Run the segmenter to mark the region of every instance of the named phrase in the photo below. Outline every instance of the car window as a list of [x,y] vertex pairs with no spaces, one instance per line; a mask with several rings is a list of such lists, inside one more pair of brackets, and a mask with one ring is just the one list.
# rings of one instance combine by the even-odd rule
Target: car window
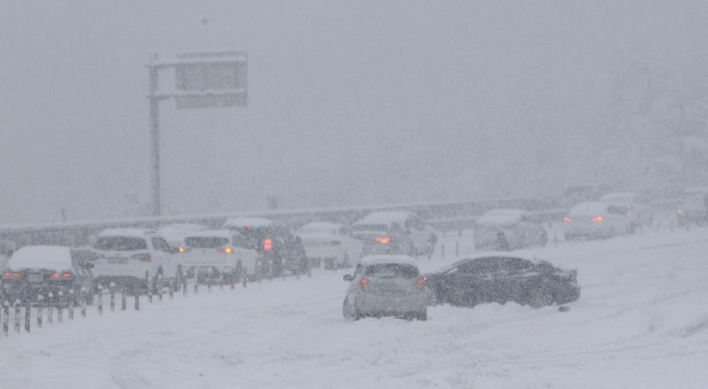
[[135,237],[99,237],[94,246],[95,249],[109,251],[127,251],[148,250],[147,241],[143,238]]
[[363,274],[364,267],[360,265],[357,265],[357,267],[353,275],[354,278],[358,277],[359,275]]
[[497,271],[498,265],[498,260],[495,258],[480,258],[482,259],[477,259],[458,265],[458,271],[463,274],[488,273]]
[[151,240],[152,240],[153,248],[160,251],[167,252],[169,253],[170,251],[169,245],[162,238],[158,237],[152,237]]
[[419,276],[419,272],[416,266],[405,264],[374,264],[366,267],[365,276],[375,278],[397,278],[412,279]]
[[186,237],[185,240],[185,244],[187,247],[194,248],[213,249],[222,247],[229,244],[229,240],[224,237]]
[[237,247],[246,248],[251,249],[253,248],[258,244],[249,238],[240,234],[235,234],[237,235],[232,236],[232,244]]
[[614,206],[610,206],[607,208],[607,212],[611,214],[627,215],[627,208],[625,207]]
[[532,268],[533,264],[532,262],[518,258],[502,258],[499,262],[499,269],[503,271],[512,272],[518,272]]

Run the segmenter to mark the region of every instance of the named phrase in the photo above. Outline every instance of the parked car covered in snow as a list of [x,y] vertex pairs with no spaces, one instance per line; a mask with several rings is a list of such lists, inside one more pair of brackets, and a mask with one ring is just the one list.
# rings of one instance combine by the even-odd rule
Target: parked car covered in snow
[[250,245],[258,254],[257,273],[261,276],[271,276],[278,277],[285,271],[304,273],[307,271],[307,262],[301,238],[295,236],[283,223],[263,218],[236,218],[227,220],[221,228],[227,230],[236,231],[247,239]]
[[690,222],[701,225],[708,225],[708,187],[694,187],[692,188],[687,188],[682,195],[677,213],[677,225],[680,227],[688,226]]
[[650,205],[648,196],[642,194],[629,192],[621,192],[617,193],[610,193],[603,195],[600,201],[609,203],[611,205],[627,208],[627,212],[635,226],[646,225],[651,225],[655,215],[654,208]]
[[306,255],[308,259],[311,263],[323,263],[324,269],[333,269],[352,266],[359,263],[363,250],[363,243],[357,239],[351,236],[351,232],[347,226],[325,222],[314,222],[306,225],[299,229],[296,233],[302,240]]
[[222,277],[226,280],[240,280],[242,276],[253,278],[256,272],[256,265],[258,258],[258,254],[248,239],[236,231],[220,230],[194,231],[184,237],[177,256],[182,274],[188,278],[197,278],[197,282],[204,283],[209,279],[216,280]]
[[433,291],[435,305],[448,303],[455,306],[470,307],[484,303],[494,303],[504,304],[510,301],[537,308],[545,305],[562,304],[578,300],[581,290],[577,283],[577,270],[567,271],[557,268],[545,261],[513,256],[503,253],[495,253],[462,260],[435,273],[426,275],[427,286]]
[[369,316],[399,316],[409,319],[427,320],[427,312],[428,293],[425,284],[425,278],[420,275],[416,261],[412,257],[403,255],[376,255],[362,258],[353,275],[344,275],[343,280],[351,282],[343,304],[343,313],[345,318],[357,320]]
[[375,212],[354,223],[351,227],[352,234],[364,244],[363,255],[380,254],[401,254],[413,256],[415,254],[431,254],[434,250],[437,240],[437,236],[434,230],[420,219],[417,215],[407,212],[389,211],[391,212]]
[[474,233],[474,243],[476,249],[505,250],[518,249],[534,245],[538,245],[545,246],[548,240],[547,233],[540,223],[533,221],[530,214],[526,211],[510,209],[498,209],[488,211],[475,222]]
[[112,282],[119,286],[124,286],[132,290],[137,287],[145,291],[149,288],[168,286],[178,288],[181,280],[178,279],[178,269],[179,263],[173,254],[177,253],[176,249],[172,249],[165,240],[153,230],[147,229],[106,229],[99,234],[90,257],[94,264],[94,273],[97,283],[106,285]]
[[73,290],[73,299],[77,303],[83,287],[86,291],[89,303],[93,302],[94,290],[94,283],[92,270],[93,264],[84,260],[84,258],[75,251],[68,247],[50,246],[24,246],[15,252],[8,261],[2,276],[2,283],[3,301],[13,302],[17,299],[23,302],[28,301],[36,301],[40,294],[46,299],[49,293],[53,294],[55,301],[60,301],[59,292],[63,293],[63,302],[72,297],[70,291]]
[[563,227],[566,240],[571,240],[579,238],[607,238],[622,234],[634,233],[635,224],[629,214],[627,208],[623,206],[615,206],[605,202],[588,202],[579,204],[572,208],[564,219],[564,223]]

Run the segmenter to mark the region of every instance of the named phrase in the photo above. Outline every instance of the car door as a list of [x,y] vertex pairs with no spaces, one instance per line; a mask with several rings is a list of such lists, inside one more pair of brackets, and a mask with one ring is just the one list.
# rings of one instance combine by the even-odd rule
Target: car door
[[464,306],[473,306],[484,302],[488,302],[493,299],[496,264],[493,258],[481,258],[458,265],[455,272],[451,275],[450,291],[451,303]]
[[520,300],[525,294],[526,284],[529,280],[530,271],[534,268],[533,262],[519,258],[500,258],[497,268],[495,282],[496,282],[495,289],[500,303],[504,303],[511,300],[512,301],[520,302]]

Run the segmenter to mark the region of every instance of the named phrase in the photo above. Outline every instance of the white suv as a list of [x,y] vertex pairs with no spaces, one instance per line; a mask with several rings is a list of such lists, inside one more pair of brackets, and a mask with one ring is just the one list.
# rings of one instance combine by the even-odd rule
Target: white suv
[[153,230],[145,229],[106,229],[99,234],[89,258],[94,264],[93,272],[97,284],[107,285],[108,283],[113,282],[120,287],[126,286],[131,291],[138,287],[144,291],[149,287],[155,288],[170,285],[176,285],[182,280],[176,280],[178,263],[173,257],[175,250],[170,248],[166,241]]

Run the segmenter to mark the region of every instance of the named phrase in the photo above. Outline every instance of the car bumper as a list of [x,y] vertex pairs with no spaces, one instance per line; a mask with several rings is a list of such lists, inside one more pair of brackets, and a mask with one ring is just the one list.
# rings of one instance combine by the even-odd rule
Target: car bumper
[[414,312],[418,312],[425,311],[428,304],[428,293],[425,291],[396,296],[378,295],[367,293],[361,293],[356,300],[356,306],[358,311],[364,315],[393,315]]

